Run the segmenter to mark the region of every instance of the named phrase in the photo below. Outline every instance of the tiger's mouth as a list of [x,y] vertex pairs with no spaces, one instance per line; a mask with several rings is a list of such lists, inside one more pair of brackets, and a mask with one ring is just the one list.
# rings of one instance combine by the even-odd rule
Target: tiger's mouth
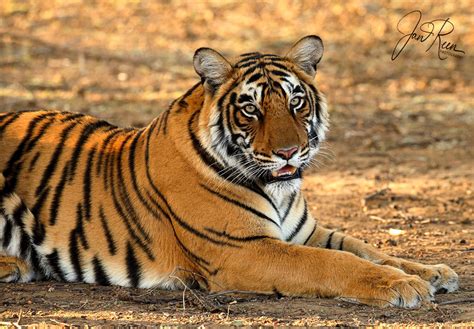
[[285,166],[277,170],[273,171],[269,171],[265,178],[266,183],[271,183],[283,181],[286,181],[294,179],[301,178],[301,169],[290,165],[285,165]]

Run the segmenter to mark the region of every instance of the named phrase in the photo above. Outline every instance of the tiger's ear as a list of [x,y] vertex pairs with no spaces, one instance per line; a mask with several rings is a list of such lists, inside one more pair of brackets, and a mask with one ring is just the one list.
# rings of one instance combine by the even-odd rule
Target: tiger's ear
[[324,49],[322,41],[320,37],[314,35],[310,35],[301,39],[296,43],[292,47],[285,57],[292,61],[297,65],[305,72],[310,76],[314,77],[316,73],[316,66],[320,61],[322,57]]
[[195,70],[209,89],[213,91],[219,86],[224,83],[229,76],[232,70],[232,66],[221,54],[214,50],[209,48],[199,48],[194,55],[193,61]]

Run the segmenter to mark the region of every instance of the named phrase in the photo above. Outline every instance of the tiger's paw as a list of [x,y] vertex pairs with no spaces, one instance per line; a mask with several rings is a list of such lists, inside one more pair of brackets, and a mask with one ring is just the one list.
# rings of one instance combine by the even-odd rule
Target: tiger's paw
[[427,281],[435,288],[436,292],[441,293],[452,292],[458,289],[459,285],[458,280],[458,275],[448,266],[444,264],[432,265],[421,265],[421,269],[415,273],[423,279],[423,280]]
[[31,270],[30,266],[23,260],[16,257],[0,255],[0,282],[6,282],[4,283],[13,282],[28,282],[33,278],[34,274]]
[[21,276],[20,270],[17,265],[11,262],[4,262],[0,261],[0,282],[18,282]]
[[369,276],[364,280],[366,288],[358,293],[360,297],[355,298],[360,302],[365,304],[383,307],[392,306],[404,308],[416,308],[421,306],[423,302],[429,302],[433,300],[435,290],[433,286],[428,282],[415,275],[409,275],[397,269],[386,267],[384,265],[384,270]]
[[393,258],[383,262],[384,265],[387,265],[402,269],[405,273],[416,275],[428,282],[432,285],[437,293],[441,293],[452,292],[458,289],[459,286],[458,281],[458,275],[448,266],[444,264],[432,265],[427,265],[415,262]]

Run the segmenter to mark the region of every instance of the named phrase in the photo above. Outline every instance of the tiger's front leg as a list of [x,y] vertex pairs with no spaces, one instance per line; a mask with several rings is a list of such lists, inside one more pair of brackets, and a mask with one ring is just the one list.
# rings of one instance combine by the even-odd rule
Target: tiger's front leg
[[370,305],[385,306],[396,306],[410,308],[419,306],[422,301],[432,300],[434,291],[429,283],[413,275],[409,275],[398,269],[392,267],[375,264],[349,253],[341,252],[286,243],[276,239],[266,238],[249,242],[237,249],[223,251],[215,261],[217,269],[207,280],[211,291],[230,290],[241,290],[268,293],[280,293],[284,295],[300,296],[343,297]]
[[448,266],[444,264],[431,265],[427,265],[387,255],[378,250],[372,246],[358,239],[345,235],[342,233],[319,226],[305,244],[312,246],[347,251],[352,253],[360,257],[371,261],[377,264],[386,265],[398,268],[409,274],[417,275],[424,280],[429,282],[438,292],[451,292],[458,289],[458,275]]

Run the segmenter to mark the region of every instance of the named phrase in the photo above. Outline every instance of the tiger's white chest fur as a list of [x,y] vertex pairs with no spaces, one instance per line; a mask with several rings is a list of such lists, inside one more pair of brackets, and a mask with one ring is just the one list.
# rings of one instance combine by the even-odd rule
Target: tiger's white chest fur
[[[316,223],[309,212],[304,197],[299,189],[300,185],[300,179],[293,181],[292,184],[295,189],[280,189],[278,185],[271,186],[271,184],[265,188],[266,191],[274,201],[278,209],[278,216],[274,220],[278,222],[279,226],[280,240],[298,244],[303,244],[312,233],[316,225]],[[288,182],[286,182],[284,187],[288,187]]]

